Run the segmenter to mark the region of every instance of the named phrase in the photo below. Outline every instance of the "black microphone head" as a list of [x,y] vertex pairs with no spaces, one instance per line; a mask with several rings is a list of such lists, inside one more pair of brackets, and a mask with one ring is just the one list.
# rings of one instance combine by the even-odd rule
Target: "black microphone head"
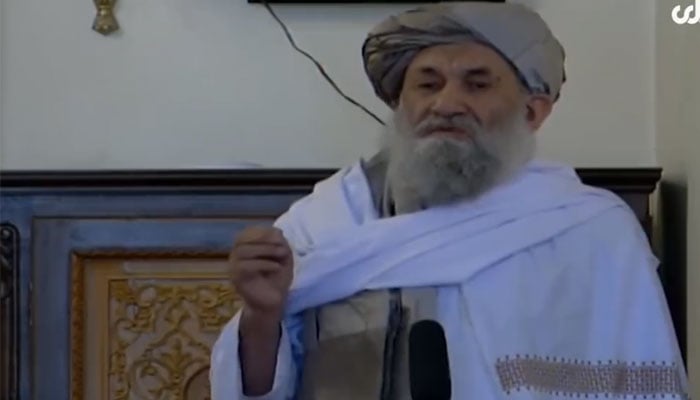
[[410,329],[408,346],[409,358],[409,375],[411,396],[413,400],[449,400],[451,396],[451,382],[446,340],[443,329],[438,322],[431,320],[424,320],[414,323]]

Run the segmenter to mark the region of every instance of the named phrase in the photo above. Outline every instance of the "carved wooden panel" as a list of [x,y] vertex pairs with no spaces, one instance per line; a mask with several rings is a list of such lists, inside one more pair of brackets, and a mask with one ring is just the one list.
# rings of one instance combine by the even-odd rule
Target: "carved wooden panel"
[[239,307],[238,299],[227,281],[226,255],[206,254],[106,254],[79,254],[74,254],[72,263],[71,340],[72,351],[71,370],[71,400],[209,400],[209,360],[211,349],[221,329]]

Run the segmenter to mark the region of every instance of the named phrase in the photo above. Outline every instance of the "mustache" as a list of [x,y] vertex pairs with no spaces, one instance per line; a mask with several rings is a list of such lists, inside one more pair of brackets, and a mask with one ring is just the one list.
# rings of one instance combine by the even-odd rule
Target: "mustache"
[[453,130],[460,131],[471,134],[477,134],[483,129],[475,117],[464,115],[459,115],[457,116],[449,117],[433,116],[426,118],[414,127],[414,133],[419,137],[427,136],[432,132],[438,130]]

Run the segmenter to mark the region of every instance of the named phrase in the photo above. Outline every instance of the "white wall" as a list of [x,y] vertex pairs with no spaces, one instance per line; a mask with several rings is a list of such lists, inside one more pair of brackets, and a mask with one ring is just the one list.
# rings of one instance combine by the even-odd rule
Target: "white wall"
[[[279,28],[262,7],[246,4],[246,0],[119,0],[117,14],[123,30],[113,37],[103,37],[90,30],[95,11],[91,1],[2,0],[1,133],[0,167],[7,169],[80,168],[176,168],[250,161],[270,166],[338,166],[373,152],[380,126],[335,94],[311,65],[289,47]],[[654,0],[522,0],[540,10],[569,50],[569,82],[553,117],[542,132],[542,154],[581,166],[638,166],[655,164],[653,75],[654,67]],[[375,98],[362,70],[360,47],[368,29],[385,16],[408,6],[345,5],[341,6],[276,6],[302,47],[314,54],[347,92],[384,117],[388,109]]]

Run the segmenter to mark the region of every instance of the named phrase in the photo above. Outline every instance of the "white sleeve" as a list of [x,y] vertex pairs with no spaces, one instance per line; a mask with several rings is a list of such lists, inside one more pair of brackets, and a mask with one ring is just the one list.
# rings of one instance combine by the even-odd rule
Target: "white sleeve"
[[243,394],[240,362],[239,357],[239,325],[240,311],[229,321],[222,331],[212,350],[210,372],[211,400],[287,400],[293,398],[296,380],[296,367],[293,358],[289,333],[282,323],[282,333],[278,350],[274,381],[272,389],[266,395],[251,397]]

